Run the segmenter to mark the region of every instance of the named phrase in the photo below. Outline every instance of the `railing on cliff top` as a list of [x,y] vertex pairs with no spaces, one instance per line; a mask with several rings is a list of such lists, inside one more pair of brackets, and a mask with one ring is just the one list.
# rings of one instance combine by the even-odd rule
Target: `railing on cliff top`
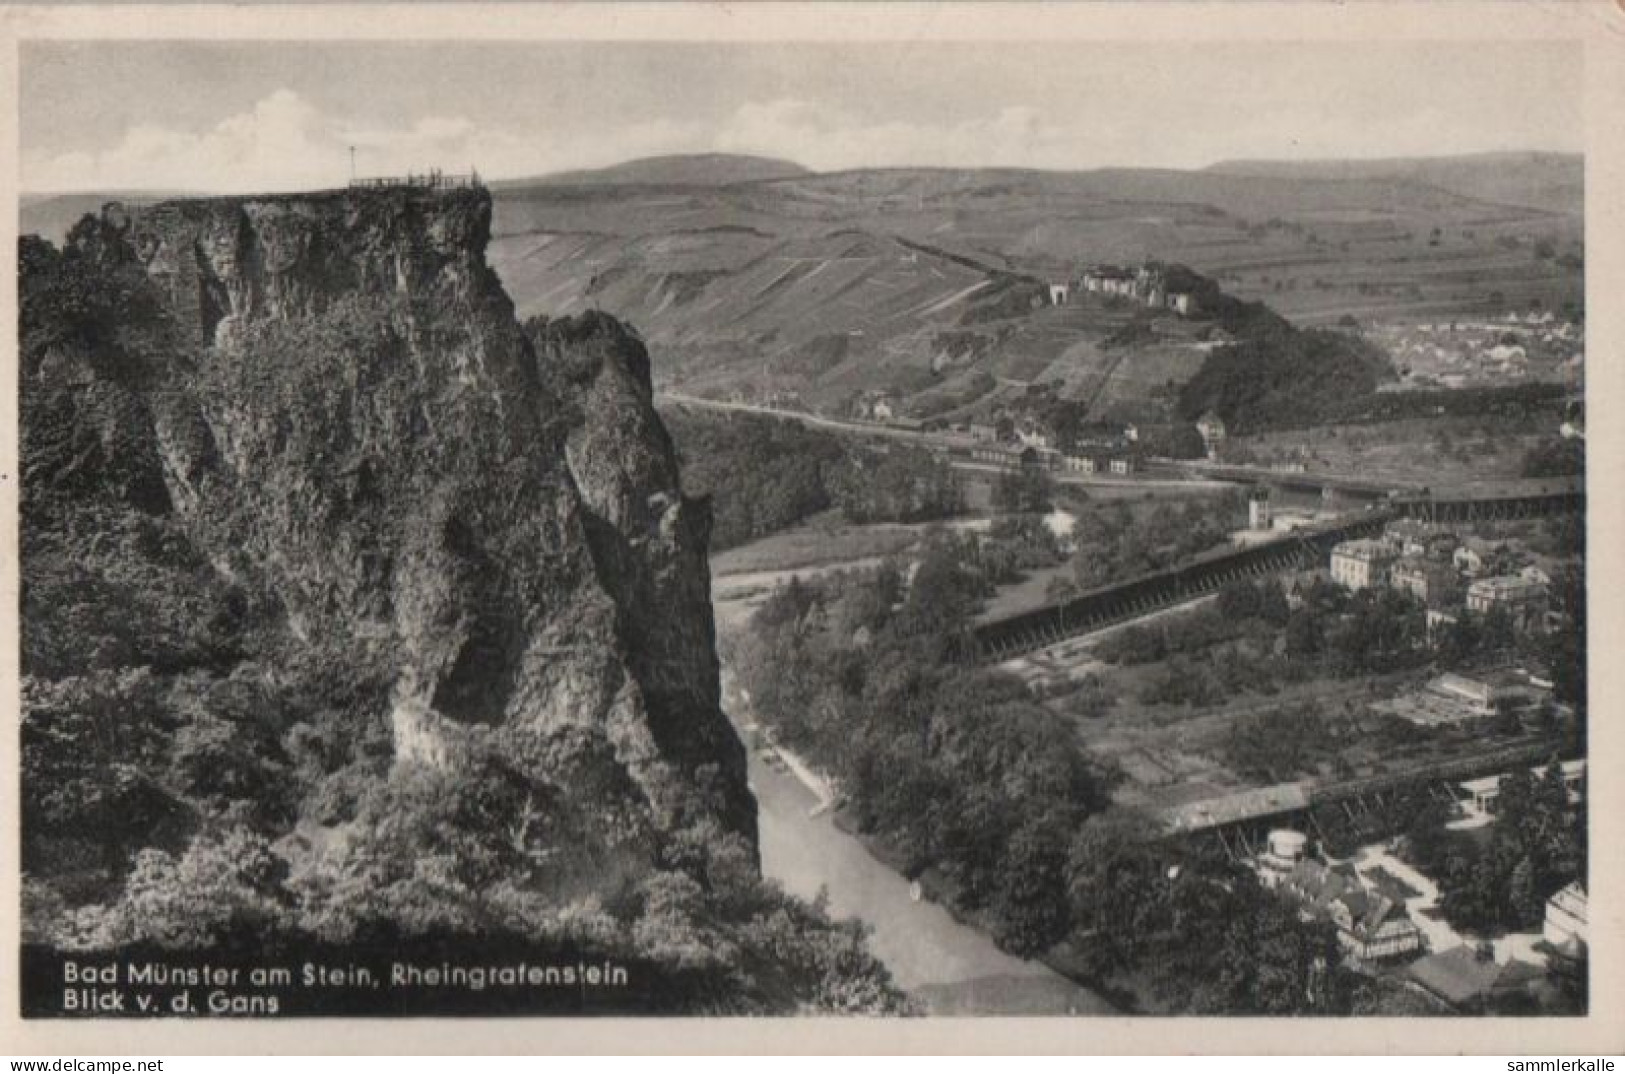
[[408,173],[404,176],[391,176],[352,178],[349,184],[350,189],[372,190],[395,189],[399,188],[434,191],[460,189],[484,189],[484,184],[477,172],[472,170],[466,174],[450,174],[435,170],[421,174]]

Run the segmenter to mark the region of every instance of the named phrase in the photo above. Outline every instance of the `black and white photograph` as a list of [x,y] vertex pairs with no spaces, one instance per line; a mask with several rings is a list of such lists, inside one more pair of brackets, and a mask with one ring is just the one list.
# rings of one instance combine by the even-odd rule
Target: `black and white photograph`
[[1051,39],[1035,24],[1026,39],[401,39],[119,35],[21,39],[16,52],[16,751],[17,989],[3,999],[25,1021],[627,1016],[1573,1018],[1593,1013],[1587,599],[1587,64],[1580,39]]

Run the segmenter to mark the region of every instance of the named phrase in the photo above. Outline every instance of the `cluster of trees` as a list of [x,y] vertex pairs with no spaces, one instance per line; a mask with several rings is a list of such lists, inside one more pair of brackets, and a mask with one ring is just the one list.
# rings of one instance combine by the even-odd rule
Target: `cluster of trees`
[[844,462],[845,453],[836,438],[794,422],[747,414],[721,414],[681,408],[668,409],[662,415],[679,453],[685,489],[692,494],[710,496],[713,516],[711,547],[719,551],[777,532],[832,506],[829,475]]
[[1128,666],[1156,664],[1139,685],[1137,697],[1144,704],[1217,706],[1245,693],[1269,695],[1278,692],[1280,679],[1287,673],[1276,652],[1276,641],[1289,613],[1284,591],[1272,580],[1257,586],[1245,581],[1227,584],[1214,604],[1147,624],[1130,625],[1104,639],[1095,651],[1106,662]]
[[1292,708],[1257,713],[1241,718],[1230,727],[1221,750],[1223,763],[1246,779],[1260,783],[1279,783],[1313,775],[1352,776],[1344,756],[1351,746],[1366,747],[1390,756],[1435,739],[1434,733],[1395,715],[1356,715],[1346,712],[1329,712],[1312,702]]
[[1278,580],[1268,579],[1261,582],[1239,581],[1228,583],[1222,588],[1213,604],[1174,616],[1164,616],[1150,623],[1129,625],[1106,637],[1096,647],[1097,656],[1110,663],[1132,666],[1160,661],[1173,655],[1194,653],[1247,636],[1265,636],[1285,626],[1292,614],[1284,590]]
[[1206,444],[1192,423],[1175,422],[1171,424],[1156,424],[1142,429],[1139,444],[1147,455],[1176,459],[1199,459],[1206,455]]
[[1288,619],[1284,635],[1285,656],[1297,661],[1310,661],[1338,676],[1384,673],[1418,665],[1429,658],[1425,608],[1411,593],[1388,587],[1367,588],[1352,593],[1341,586],[1318,577],[1299,590],[1301,602]]
[[[22,580],[21,848],[26,941],[51,948],[114,953],[132,946],[247,951],[273,941],[351,943],[430,936],[512,939],[656,966],[675,983],[657,998],[675,1012],[900,1011],[908,1005],[857,930],[761,881],[747,840],[724,829],[707,782],[672,779],[654,807],[630,786],[602,729],[469,727],[450,771],[397,759],[389,717],[397,657],[382,646],[298,635],[262,578],[225,576],[205,553],[200,527],[224,522],[175,507],[163,476],[155,414],[186,430],[169,408],[222,363],[178,332],[119,237],[92,223],[76,228],[65,251],[25,239],[21,270]],[[389,338],[386,310],[348,301],[285,328],[281,345],[320,348],[305,363],[330,371],[388,357],[360,347]],[[291,435],[340,435],[296,380],[250,350],[243,374],[290,416]]]
[[1537,774],[1521,768],[1502,776],[1488,843],[1482,845],[1443,830],[1441,825],[1416,830],[1407,850],[1419,868],[1439,877],[1442,892],[1441,911],[1454,927],[1482,932],[1540,927],[1546,900],[1564,885],[1586,875],[1586,810],[1571,807],[1560,766],[1555,761]]
[[1054,497],[1054,482],[1047,470],[1037,466],[1023,466],[1003,470],[995,477],[991,491],[991,503],[996,510],[1005,514],[1038,514],[1052,509]]
[[856,523],[891,522],[913,523],[947,518],[962,512],[965,504],[963,486],[948,462],[920,448],[895,447],[879,454],[856,450],[849,452],[840,465],[832,470],[829,481],[830,495],[847,520]]
[[1132,505],[1125,500],[1088,504],[1077,510],[1073,536],[1078,549],[1073,561],[1073,579],[1078,590],[1086,590],[1179,564],[1226,541],[1230,533],[1246,523],[1246,501],[1240,494],[1228,493],[1218,497],[1192,499],[1179,506],[1168,503]]
[[1378,393],[1346,399],[1335,420],[1343,422],[1382,422],[1431,417],[1491,417],[1503,419],[1523,419],[1534,413],[1555,411],[1570,389],[1561,383],[1532,382],[1522,384]]
[[1112,811],[1087,820],[1071,841],[1066,870],[1073,932],[1068,946],[1081,971],[1122,991],[1135,1008],[1162,1013],[1266,1015],[1351,1013],[1361,995],[1356,978],[1342,970],[1334,931],[1330,923],[1302,921],[1296,907],[1265,890],[1250,870],[1216,853],[1161,839],[1149,819],[1129,811]]
[[988,579],[994,584],[999,585],[1021,581],[1030,571],[1056,566],[1065,560],[1064,544],[1051,529],[1042,514],[1002,514],[993,520],[977,550],[979,565]]
[[914,522],[949,517],[964,510],[963,488],[949,465],[927,452],[906,447],[882,452],[844,445],[832,435],[781,419],[745,414],[717,414],[674,407],[663,415],[679,453],[686,492],[710,497],[713,515],[712,550],[722,550],[778,532],[822,511],[837,507],[850,522]]
[[1585,747],[1588,707],[1587,684],[1588,647],[1587,636],[1587,594],[1583,560],[1579,566],[1560,571],[1553,580],[1553,607],[1561,610],[1566,618],[1565,628],[1549,632],[1543,640],[1542,657],[1551,674],[1554,700],[1573,709],[1576,715],[1576,730],[1581,750]]
[[1409,860],[1417,860],[1413,848],[1429,848],[1450,834],[1444,826],[1454,817],[1453,806],[1431,793],[1424,781],[1400,786],[1365,800],[1359,810],[1345,809],[1336,804],[1317,806],[1312,811],[1314,830],[1322,836],[1322,850],[1331,856],[1341,857],[1353,854],[1359,847],[1397,837],[1402,854]]
[[1350,400],[1373,396],[1379,383],[1393,371],[1385,354],[1359,336],[1332,330],[1301,330],[1282,322],[1258,320],[1244,328],[1234,344],[1213,349],[1197,372],[1180,390],[1176,407],[1181,416],[1192,422],[1208,411],[1218,413],[1233,434],[1330,423],[1347,412]]

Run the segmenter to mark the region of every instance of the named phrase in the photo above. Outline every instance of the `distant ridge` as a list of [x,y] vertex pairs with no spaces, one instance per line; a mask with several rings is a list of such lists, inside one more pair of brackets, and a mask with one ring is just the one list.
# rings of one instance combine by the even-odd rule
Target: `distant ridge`
[[1505,151],[1452,156],[1355,160],[1309,160],[1303,161],[1247,160],[1223,161],[1205,170],[1218,175],[1333,181],[1384,179],[1423,183],[1451,193],[1479,200],[1574,215],[1584,211],[1584,158],[1581,154],[1528,151]]
[[538,186],[606,185],[688,187],[724,186],[743,183],[803,177],[813,174],[809,169],[790,161],[750,155],[709,153],[669,155],[641,158],[601,168],[570,171],[493,183],[495,190]]
[[1220,161],[1202,170],[1235,174],[1263,174],[1310,178],[1360,178],[1409,171],[1490,165],[1534,165],[1555,168],[1573,168],[1583,165],[1583,154],[1524,150],[1512,150],[1436,156],[1367,158],[1323,158],[1298,160],[1258,158],[1246,158]]

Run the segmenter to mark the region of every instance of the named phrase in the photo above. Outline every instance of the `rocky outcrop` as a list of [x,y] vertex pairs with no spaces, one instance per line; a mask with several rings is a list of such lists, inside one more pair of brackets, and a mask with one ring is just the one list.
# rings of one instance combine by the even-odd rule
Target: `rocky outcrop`
[[684,789],[703,785],[723,824],[754,839],[755,809],[745,781],[745,753],[720,710],[706,563],[708,507],[681,495],[674,450],[652,406],[648,356],[634,332],[601,315],[522,328],[485,258],[491,204],[484,190],[399,189],[174,202],[128,212],[112,206],[77,240],[141,266],[188,347],[157,362],[152,418],[168,496],[218,570],[280,609],[288,630],[308,644],[391,680],[396,761],[448,768],[471,735],[507,743],[513,756],[544,765],[538,743],[574,728],[602,735],[659,826]]

